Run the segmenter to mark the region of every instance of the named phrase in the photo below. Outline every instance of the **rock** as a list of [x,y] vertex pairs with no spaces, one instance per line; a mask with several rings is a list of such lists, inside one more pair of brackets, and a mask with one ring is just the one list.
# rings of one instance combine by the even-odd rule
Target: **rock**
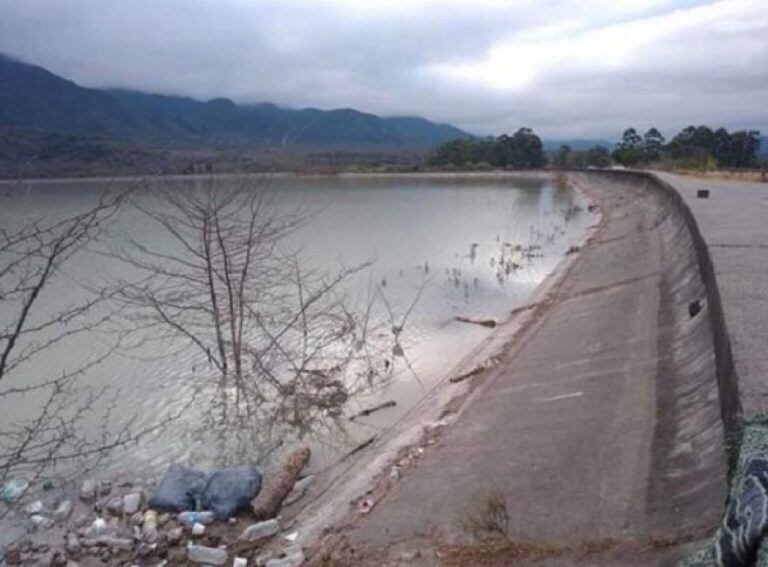
[[125,495],[123,498],[123,512],[128,515],[131,515],[135,513],[139,510],[142,500],[142,495],[139,491]]
[[80,493],[80,498],[84,500],[91,500],[95,498],[97,489],[97,485],[95,479],[87,479],[82,482]]
[[170,520],[170,514],[166,513],[159,515],[157,520],[158,526],[162,527],[163,526]]
[[131,523],[135,525],[141,525],[143,521],[144,515],[143,513],[139,511],[134,514],[131,518]]
[[101,481],[98,485],[98,493],[102,496],[106,496],[110,494],[112,490],[112,483],[108,481]]
[[187,548],[187,556],[188,560],[194,563],[213,565],[223,565],[227,560],[227,554],[226,550],[219,548],[215,548],[191,544]]
[[9,565],[20,565],[22,562],[22,553],[20,547],[13,545],[6,549],[5,554],[5,562]]
[[167,556],[168,563],[172,565],[182,565],[186,563],[187,555],[187,550],[183,548],[179,547],[169,549]]
[[125,538],[108,536],[102,536],[96,539],[99,545],[105,546],[113,550],[133,550],[133,542],[130,540]]
[[183,528],[180,526],[170,530],[167,535],[168,543],[176,544],[180,542],[183,536]]
[[47,529],[53,526],[54,522],[50,518],[37,514],[30,516],[30,519],[35,529]]
[[75,534],[70,534],[67,536],[65,548],[71,554],[75,554],[80,551],[81,547],[79,539]]
[[272,536],[278,532],[280,528],[278,521],[275,518],[250,525],[243,531],[239,539],[241,540],[253,542],[264,538]]
[[139,544],[137,549],[137,553],[139,557],[147,557],[153,553],[156,549],[156,545],[142,542],[144,543]]
[[239,557],[235,557],[233,561],[232,567],[247,567],[248,561],[246,558]]
[[121,515],[123,512],[123,499],[118,496],[109,499],[103,507],[111,514],[116,515]]
[[66,499],[61,502],[53,513],[53,519],[58,522],[60,522],[68,519],[72,513],[73,509],[73,501]]
[[44,505],[41,500],[36,500],[25,507],[26,513],[30,515],[38,515],[42,513],[44,509]]
[[67,562],[67,557],[65,552],[61,549],[54,549],[48,561],[48,565],[59,567],[64,567]]
[[199,536],[205,533],[206,526],[201,523],[197,522],[192,525],[192,529],[191,531],[193,536]]
[[92,537],[96,537],[104,535],[111,532],[112,530],[111,528],[103,518],[96,518],[91,525],[85,532],[87,536]]
[[264,567],[298,567],[305,561],[305,557],[302,551],[298,551],[281,558],[276,558],[270,559],[265,562]]
[[76,562],[72,560],[68,560],[66,564],[66,567],[79,567],[79,564]]

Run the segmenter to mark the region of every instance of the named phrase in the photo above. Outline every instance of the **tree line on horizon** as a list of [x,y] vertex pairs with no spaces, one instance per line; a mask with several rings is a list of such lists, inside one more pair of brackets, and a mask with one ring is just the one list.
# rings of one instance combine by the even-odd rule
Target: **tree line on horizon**
[[699,168],[714,169],[719,167],[732,168],[751,168],[760,166],[759,154],[761,145],[760,132],[756,130],[740,130],[731,132],[721,127],[714,130],[706,125],[695,126],[691,125],[681,130],[667,143],[663,135],[655,128],[651,128],[641,137],[635,128],[627,128],[623,133],[612,154],[614,161],[625,166],[669,161],[677,165]]
[[429,164],[433,166],[478,169],[490,169],[494,168],[511,169],[541,169],[547,164],[547,160],[541,139],[530,128],[522,127],[511,136],[504,134],[499,136],[480,139],[458,139],[444,143],[438,147],[430,158]]
[[730,132],[724,128],[713,129],[705,125],[685,127],[668,142],[657,128],[651,128],[641,136],[635,128],[627,128],[612,151],[602,145],[596,145],[586,150],[578,151],[567,145],[562,146],[548,158],[540,138],[529,128],[521,128],[512,136],[504,134],[494,138],[458,139],[443,144],[436,149],[429,161],[431,166],[470,169],[540,169],[549,164],[557,168],[609,167],[613,164],[631,167],[653,164],[670,165],[676,167],[703,169],[728,168],[753,168],[761,166],[760,151],[761,143],[760,132],[756,130],[741,130]]

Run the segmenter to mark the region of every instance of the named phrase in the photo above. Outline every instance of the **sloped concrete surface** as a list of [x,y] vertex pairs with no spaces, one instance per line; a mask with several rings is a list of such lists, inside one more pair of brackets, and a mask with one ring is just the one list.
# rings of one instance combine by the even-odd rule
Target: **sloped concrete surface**
[[[658,174],[660,178],[674,186],[691,209],[707,245],[714,265],[731,343],[744,412],[749,415],[768,411],[768,184],[681,176],[668,174]],[[709,189],[709,199],[700,199],[695,195],[699,189]]]
[[[676,543],[709,536],[721,518],[727,493],[724,413],[736,411],[736,406],[723,409],[713,313],[718,299],[702,272],[702,247],[692,234],[690,220],[676,195],[643,175],[571,174],[571,180],[599,204],[604,219],[590,242],[582,248],[569,276],[552,292],[551,305],[479,385],[454,422],[369,513],[345,529],[341,539],[356,551],[355,564],[439,564],[435,549],[445,542],[473,544],[465,526],[467,517],[491,491],[503,494],[510,517],[509,534],[514,541],[532,541],[548,546],[577,546],[582,542],[598,540],[643,543],[658,537],[673,542],[656,551],[632,552],[607,563],[588,557],[586,564],[641,564],[670,562],[679,554]],[[570,564],[561,557],[548,564]]]

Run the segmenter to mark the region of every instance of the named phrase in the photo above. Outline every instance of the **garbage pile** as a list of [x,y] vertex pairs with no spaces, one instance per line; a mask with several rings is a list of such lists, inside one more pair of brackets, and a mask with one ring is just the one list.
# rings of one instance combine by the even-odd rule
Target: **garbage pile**
[[[255,467],[245,465],[219,469],[209,474],[172,464],[151,496],[144,488],[125,483],[115,486],[111,482],[86,479],[81,484],[78,498],[31,502],[23,508],[32,535],[48,537],[23,537],[5,549],[4,560],[7,565],[58,565],[72,567],[82,564],[117,564],[156,565],[192,563],[210,565],[288,567],[300,565],[304,560],[303,551],[292,542],[296,534],[284,538],[285,543],[272,553],[257,554],[261,545],[279,534],[282,526],[277,518],[264,519],[255,523],[244,521],[249,517],[253,521],[252,503],[262,489],[262,475]],[[8,502],[18,498],[27,490],[28,484],[14,480],[0,488],[0,498]]]

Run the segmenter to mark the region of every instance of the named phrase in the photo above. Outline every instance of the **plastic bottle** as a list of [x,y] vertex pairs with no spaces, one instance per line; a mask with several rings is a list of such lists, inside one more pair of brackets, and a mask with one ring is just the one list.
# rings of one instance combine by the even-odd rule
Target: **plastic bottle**
[[142,526],[142,534],[144,540],[150,543],[157,541],[158,537],[157,527],[158,523],[158,518],[157,513],[153,510],[147,510],[144,515]]
[[17,499],[23,495],[29,486],[27,481],[19,479],[13,479],[4,484],[0,490],[0,498],[4,501],[9,502]]
[[194,523],[209,524],[213,522],[215,518],[214,513],[210,511],[192,512],[194,511],[186,511],[180,513],[178,516],[178,521],[186,525],[193,525]]
[[222,565],[226,563],[228,554],[226,550],[218,548],[213,548],[189,543],[187,547],[188,557],[189,560],[196,563],[203,563],[211,565]]

